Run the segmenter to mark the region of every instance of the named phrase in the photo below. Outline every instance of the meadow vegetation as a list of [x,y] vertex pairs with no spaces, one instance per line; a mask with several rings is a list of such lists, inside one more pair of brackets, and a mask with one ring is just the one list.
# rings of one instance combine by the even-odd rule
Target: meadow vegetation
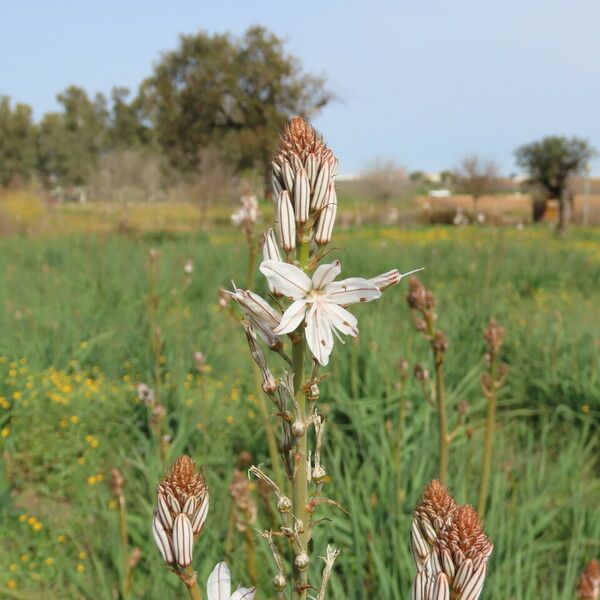
[[[243,335],[228,311],[219,306],[218,289],[245,281],[246,249],[240,234],[227,226],[204,232],[159,231],[54,235],[51,229],[35,237],[10,236],[0,239],[0,527],[0,597],[109,599],[127,596],[123,550],[119,545],[119,506],[109,482],[113,467],[123,472],[130,546],[141,548],[141,558],[132,573],[131,598],[181,598],[177,580],[168,576],[150,533],[154,488],[166,465],[146,405],[136,395],[140,381],[156,389],[166,410],[165,429],[171,437],[166,464],[185,452],[204,464],[212,505],[202,538],[197,542],[194,565],[204,582],[215,563],[228,557],[236,581],[250,582],[254,564],[272,560],[266,544],[233,526],[230,489],[235,467],[247,468],[249,453],[256,464],[270,464],[263,427],[270,410],[257,392]],[[404,269],[425,265],[421,280],[437,295],[438,323],[449,339],[445,370],[451,428],[466,420],[450,449],[448,484],[459,502],[477,503],[486,404],[479,382],[484,369],[482,330],[492,316],[507,330],[501,358],[510,368],[499,398],[486,530],[494,546],[483,597],[493,599],[572,599],[584,563],[600,553],[599,478],[600,362],[600,245],[595,231],[580,229],[559,240],[545,228],[501,229],[480,227],[403,229],[372,226],[339,231],[335,239],[345,272],[375,275],[394,265]],[[412,376],[416,366],[433,371],[428,344],[414,330],[403,286],[389,291],[376,307],[357,307],[362,335],[339,346],[330,366],[331,376],[321,385],[322,411],[331,417],[325,455],[332,495],[351,515],[323,509],[330,523],[323,535],[315,528],[315,549],[322,556],[329,540],[342,550],[329,587],[333,598],[408,599],[414,569],[407,542],[412,512],[423,486],[437,474],[437,426],[435,413],[424,397],[429,380]],[[255,483],[249,491],[259,510],[252,528],[268,527],[271,516]],[[270,598],[269,568],[260,571],[258,598]],[[193,355],[199,350],[205,357],[200,365]]]

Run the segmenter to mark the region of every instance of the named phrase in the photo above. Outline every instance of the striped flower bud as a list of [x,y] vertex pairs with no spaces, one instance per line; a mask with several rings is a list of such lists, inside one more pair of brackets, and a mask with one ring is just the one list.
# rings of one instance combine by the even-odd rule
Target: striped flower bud
[[277,221],[279,228],[279,236],[282,248],[288,253],[294,250],[296,246],[296,225],[294,213],[289,194],[285,189],[279,195],[277,207]]
[[279,146],[272,163],[273,189],[278,199],[282,191],[287,191],[293,202],[296,222],[300,224],[308,223],[312,227],[319,216],[321,210],[327,203],[330,193],[330,188],[337,173],[338,162],[333,153],[325,144],[322,139],[304,119],[295,116],[284,128]]
[[318,245],[326,245],[331,239],[337,211],[337,196],[335,190],[334,184],[330,182],[326,202],[320,211],[315,229],[314,240]]
[[450,523],[452,516],[457,509],[457,505],[447,489],[438,480],[432,480],[425,489],[417,506],[414,513],[411,531],[411,550],[418,572],[422,570],[429,561],[433,545],[442,529]]
[[331,169],[329,163],[325,163],[321,167],[317,175],[313,189],[311,199],[311,209],[318,210],[325,204],[328,193],[328,189],[330,185]]
[[263,244],[262,248],[264,260],[271,260],[282,261],[281,255],[279,249],[277,239],[274,231],[271,227],[265,233],[263,237]]
[[194,462],[186,455],[179,458],[157,487],[157,501],[153,516],[153,533],[154,539],[165,562],[181,570],[192,564],[193,544],[200,534],[207,516],[209,505],[209,496],[205,480],[201,472],[197,471]]
[[310,193],[310,186],[307,174],[304,168],[301,165],[299,169],[296,173],[293,190],[294,208],[295,218],[298,223],[305,223],[309,217]]
[[443,574],[447,579],[451,595],[458,600],[477,600],[481,594],[485,578],[488,560],[493,550],[493,546],[485,533],[475,510],[470,505],[464,505],[457,508],[452,515],[451,522],[441,530],[436,540],[432,551],[431,566],[432,573],[436,578]]

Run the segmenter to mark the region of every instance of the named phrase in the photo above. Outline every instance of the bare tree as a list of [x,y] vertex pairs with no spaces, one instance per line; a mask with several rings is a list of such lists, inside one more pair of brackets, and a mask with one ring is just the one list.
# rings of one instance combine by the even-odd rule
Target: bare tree
[[499,177],[497,165],[492,161],[486,161],[475,155],[471,155],[464,158],[461,162],[459,167],[456,171],[456,184],[460,190],[471,195],[477,209],[477,203],[480,197],[493,191],[497,185]]

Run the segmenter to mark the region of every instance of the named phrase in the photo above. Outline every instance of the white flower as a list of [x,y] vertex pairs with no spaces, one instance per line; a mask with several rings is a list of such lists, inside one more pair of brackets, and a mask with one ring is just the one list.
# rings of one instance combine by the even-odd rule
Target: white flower
[[243,195],[240,199],[242,206],[230,216],[232,221],[235,225],[245,227],[250,227],[258,220],[258,202],[256,196],[252,195]]
[[239,588],[231,595],[231,578],[229,568],[225,562],[220,562],[215,567],[208,578],[207,587],[207,600],[253,600],[255,593],[255,588]]
[[293,302],[283,315],[279,324],[272,330],[277,336],[294,331],[302,322],[306,321],[306,339],[313,356],[321,365],[327,365],[333,346],[333,332],[339,337],[338,333],[354,336],[358,335],[357,319],[343,307],[351,304],[370,301],[380,297],[381,293],[377,286],[363,278],[353,277],[337,282],[333,280],[342,272],[339,261],[321,265],[316,269],[311,279],[299,268],[291,264],[270,260],[261,262],[260,270],[272,285],[284,295],[291,298]]

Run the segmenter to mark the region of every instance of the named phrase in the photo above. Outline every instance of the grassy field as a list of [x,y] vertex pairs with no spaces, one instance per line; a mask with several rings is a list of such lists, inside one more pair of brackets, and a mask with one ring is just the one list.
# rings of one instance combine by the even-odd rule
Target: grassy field
[[[165,466],[148,425],[147,408],[136,398],[136,383],[158,384],[172,439],[168,463],[185,451],[204,465],[213,507],[195,553],[195,566],[203,583],[217,560],[229,559],[236,580],[249,584],[248,559],[254,552],[259,565],[271,564],[264,543],[231,529],[229,484],[240,453],[249,452],[268,469],[269,461],[263,430],[267,408],[256,390],[242,329],[218,303],[218,289],[245,280],[246,249],[240,234],[226,227],[203,235],[183,232],[109,235],[45,235],[0,238],[0,545],[0,597],[28,599],[117,599],[123,584],[118,512],[108,481],[115,466],[124,473],[131,546],[141,547],[142,557],[134,572],[131,598],[155,600],[185,597],[178,581],[165,569],[149,534],[154,488]],[[559,240],[546,229],[430,228],[407,230],[374,227],[339,232],[336,239],[345,274],[374,275],[389,268],[427,267],[422,279],[437,294],[439,323],[450,339],[446,368],[452,426],[456,423],[456,405],[467,400],[469,435],[459,435],[450,454],[450,486],[459,502],[477,502],[485,402],[480,389],[484,324],[494,315],[507,329],[503,358],[511,367],[501,395],[486,529],[495,546],[483,597],[492,600],[574,599],[577,579],[586,561],[600,554],[600,484],[598,473],[600,402],[600,244],[597,231],[580,229]],[[428,346],[412,326],[404,282],[373,306],[358,306],[361,337],[338,346],[321,392],[322,408],[332,422],[324,462],[331,477],[325,493],[348,509],[350,517],[332,508],[319,508],[319,515],[326,518],[314,541],[321,556],[329,540],[342,549],[331,584],[334,599],[407,599],[414,571],[408,543],[412,510],[424,485],[437,474],[437,420],[414,377],[401,386],[397,365],[402,358],[432,369]],[[271,598],[270,569],[261,569],[257,599]],[[148,251],[153,247],[161,252],[155,285],[149,269]],[[208,366],[199,373],[194,365],[193,351],[204,352]],[[269,515],[259,495],[258,527],[269,524]],[[182,269],[188,257],[195,265],[190,277]],[[154,330],[161,327],[161,347],[156,347]]]

